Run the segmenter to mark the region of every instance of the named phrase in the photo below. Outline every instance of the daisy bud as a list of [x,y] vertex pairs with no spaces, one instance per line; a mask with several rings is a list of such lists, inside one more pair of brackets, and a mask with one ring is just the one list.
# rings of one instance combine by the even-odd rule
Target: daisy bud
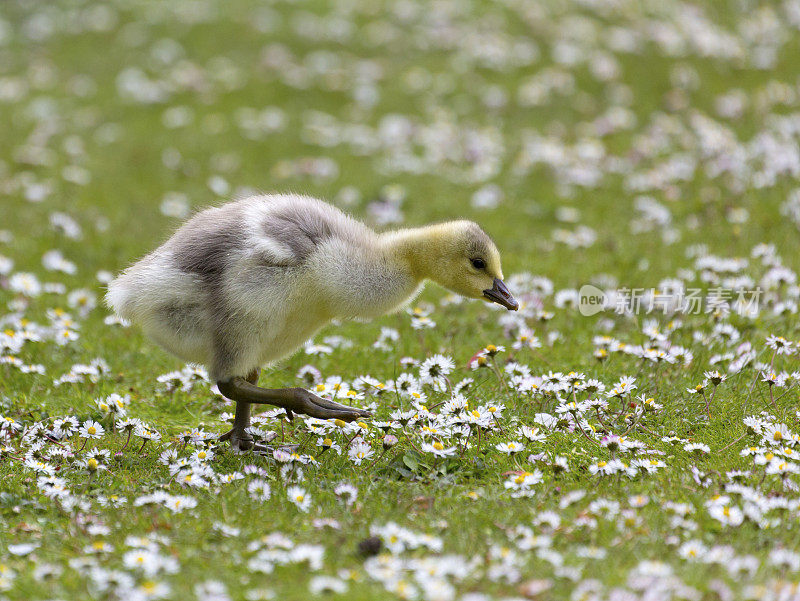
[[607,447],[612,453],[619,449],[619,438],[613,437],[604,437],[601,441],[601,445]]
[[382,439],[384,449],[388,449],[394,446],[398,443],[398,439],[395,435],[388,434]]

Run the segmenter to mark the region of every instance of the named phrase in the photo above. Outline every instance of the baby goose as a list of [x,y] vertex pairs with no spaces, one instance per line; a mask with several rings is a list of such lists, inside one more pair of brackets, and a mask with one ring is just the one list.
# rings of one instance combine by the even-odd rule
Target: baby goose
[[123,272],[109,284],[106,301],[120,317],[140,326],[148,337],[183,360],[204,364],[223,395],[237,403],[233,429],[221,438],[242,451],[254,447],[249,433],[251,403],[270,404],[285,408],[290,418],[294,412],[325,419],[336,418],[348,421],[370,416],[368,412],[321,398],[301,388],[267,389],[256,386],[260,367],[291,354],[331,319],[368,319],[399,309],[415,297],[427,279],[465,297],[482,298],[516,311],[518,304],[502,281],[500,254],[491,239],[473,222],[457,221],[379,234],[323,201],[301,195],[259,195],[205,210],[192,217],[164,244]]

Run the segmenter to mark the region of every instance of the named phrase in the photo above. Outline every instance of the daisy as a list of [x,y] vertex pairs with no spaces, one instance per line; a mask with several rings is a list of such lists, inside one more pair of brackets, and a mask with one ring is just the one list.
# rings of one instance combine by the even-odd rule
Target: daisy
[[708,510],[709,515],[724,525],[731,526],[738,526],[743,522],[744,516],[742,510],[735,506],[731,506],[720,504],[716,504],[711,506]]
[[467,390],[471,388],[474,383],[474,378],[464,378],[453,386],[453,394],[464,394]]
[[95,458],[95,459],[108,461],[111,457],[110,451],[106,449],[92,449],[86,453],[86,458]]
[[97,298],[93,293],[85,289],[71,291],[67,298],[68,305],[72,308],[77,308],[80,315],[84,317],[97,306]]
[[522,443],[511,441],[513,442],[501,443],[495,444],[495,448],[502,453],[512,455],[522,451],[526,448]]
[[113,546],[103,541],[96,541],[89,545],[85,546],[83,550],[84,554],[95,554],[112,552],[115,548]]
[[454,394],[452,398],[444,403],[441,407],[441,414],[448,415],[457,414],[464,410],[468,407],[468,400],[462,395],[458,394]]
[[7,433],[20,431],[23,425],[11,417],[7,416],[0,416],[0,432],[7,434]]
[[53,336],[54,341],[61,346],[65,345],[76,340],[78,340],[79,336],[75,331],[65,328],[60,328]]
[[17,292],[26,296],[31,297],[39,296],[42,292],[42,286],[37,277],[33,273],[17,272],[12,275],[8,281],[8,287],[13,292]]
[[345,505],[349,507],[354,503],[358,495],[358,488],[347,482],[341,482],[334,489],[334,494],[345,502]]
[[612,434],[603,437],[600,442],[601,446],[606,447],[613,453],[620,448],[621,440],[619,436]]
[[260,501],[267,501],[271,496],[271,488],[268,482],[262,479],[255,479],[249,482],[247,487],[248,493],[253,500]]
[[518,363],[515,361],[509,361],[505,366],[503,371],[509,376],[514,377],[526,378],[530,377],[530,368],[526,365]]
[[693,452],[699,454],[706,454],[710,452],[710,447],[704,444],[700,443],[689,443],[684,445],[683,449],[688,452]]
[[589,466],[589,472],[593,475],[597,474],[604,475],[610,474],[614,472],[615,467],[612,462],[608,462],[604,460],[600,460],[595,463]]
[[739,482],[746,480],[751,475],[751,471],[735,470],[731,470],[726,472],[726,476],[729,480]]
[[796,349],[793,347],[793,343],[781,336],[769,335],[766,340],[766,346],[771,349],[776,351],[778,355],[784,354],[789,355],[794,354]]
[[244,479],[245,476],[239,472],[233,472],[226,474],[220,474],[218,477],[220,482],[225,484],[229,484],[234,482],[238,480]]
[[768,384],[770,387],[774,385],[782,386],[782,380],[781,376],[772,371],[768,372],[761,372],[762,377],[761,381]]
[[131,433],[135,431],[141,427],[141,421],[137,418],[130,418],[126,419],[121,419],[116,421],[115,427],[118,431]]
[[427,395],[421,391],[411,390],[407,395],[413,402],[419,411],[419,406],[424,404],[427,400]]
[[666,463],[660,460],[650,458],[652,459],[634,459],[631,463],[631,467],[644,473],[655,473],[658,469],[666,467]]
[[96,403],[99,409],[105,414],[112,414],[118,417],[125,417],[126,413],[126,407],[130,399],[128,396],[123,397],[117,394],[112,394],[105,398],[96,399]]
[[303,488],[296,486],[292,486],[287,489],[287,497],[301,512],[308,512],[311,502],[311,498]]
[[695,540],[691,540],[682,544],[678,551],[679,554],[682,558],[690,560],[702,560],[707,552],[707,548],[701,541]]
[[25,466],[30,469],[37,473],[44,474],[51,476],[55,474],[55,468],[44,462],[38,459],[32,458],[26,458],[24,462]]
[[479,353],[489,357],[493,357],[496,355],[505,351],[505,347],[492,344],[488,344],[487,346],[482,349]]
[[345,594],[348,590],[348,584],[344,581],[338,578],[322,575],[312,577],[309,583],[309,589],[312,595],[319,595],[325,593],[333,593],[339,595]]
[[569,472],[569,464],[567,458],[563,456],[556,456],[550,464],[551,468],[555,474],[559,474],[563,472]]
[[783,460],[774,459],[770,463],[766,465],[765,470],[766,474],[771,475],[779,475],[784,477],[790,474],[795,474],[800,473],[800,468],[794,463]]
[[389,415],[395,421],[399,423],[404,427],[414,422],[417,416],[417,412],[413,410],[405,411],[396,410]]
[[524,425],[519,428],[518,433],[527,439],[532,442],[540,442],[546,440],[547,436],[538,429],[540,428],[526,426]]
[[84,469],[92,474],[98,471],[107,470],[107,467],[103,465],[99,462],[97,458],[93,457],[89,457],[83,460],[76,462],[77,466]]
[[656,411],[664,407],[662,404],[656,402],[653,397],[647,397],[646,398],[644,394],[639,396],[638,399],[642,407],[647,411]]
[[315,385],[322,381],[322,374],[316,367],[307,364],[299,369],[296,375],[297,378],[304,381],[307,386]]
[[425,360],[419,368],[420,380],[425,383],[431,383],[444,380],[452,371],[455,367],[454,361],[449,357],[440,354],[436,354]]
[[563,414],[580,415],[588,409],[588,405],[584,402],[569,401],[560,403],[556,408],[556,412],[559,414]]
[[304,350],[307,355],[315,356],[326,355],[333,353],[333,348],[327,345],[321,344],[315,344],[309,341],[304,346]]
[[405,356],[400,358],[399,362],[401,366],[405,369],[409,369],[415,367],[419,365],[419,361],[412,357]]
[[776,424],[764,424],[762,433],[764,440],[769,444],[782,445],[786,441],[791,439],[792,433],[786,425],[782,423]]
[[775,454],[769,451],[764,452],[760,452],[759,454],[755,454],[753,458],[753,462],[757,465],[765,465],[772,461],[775,457]]
[[395,329],[383,326],[379,338],[373,343],[372,347],[382,351],[388,351],[392,350],[393,346],[391,343],[397,342],[400,338],[400,333]]
[[422,317],[418,317],[414,316],[411,320],[411,325],[412,329],[416,330],[431,329],[435,328],[437,324],[430,318],[426,316]]
[[532,472],[523,471],[511,476],[504,483],[504,488],[516,491],[521,490],[526,490],[535,485],[543,481],[543,475],[539,470],[535,470]]
[[135,431],[135,435],[141,438],[146,441],[148,440],[157,441],[161,440],[161,434],[157,431],[148,425],[140,422],[137,427]]
[[197,488],[207,488],[209,484],[208,480],[199,472],[194,470],[187,465],[184,470],[188,469],[191,471],[185,471],[179,481],[181,485]]
[[152,599],[156,600],[168,597],[171,591],[171,587],[166,583],[149,580],[143,582],[131,592],[129,598],[134,599]]
[[157,574],[161,569],[161,563],[164,557],[154,551],[147,549],[134,549],[123,554],[123,563],[127,568],[140,570],[146,574],[151,576]]
[[317,445],[322,448],[322,452],[332,449],[338,454],[341,454],[341,446],[335,441],[329,437],[317,437]]
[[96,439],[100,438],[104,435],[105,431],[102,425],[92,420],[88,420],[78,429],[78,433],[81,438],[92,439]]
[[174,513],[178,513],[186,509],[190,509],[196,507],[197,503],[197,500],[191,497],[183,496],[173,496],[171,495],[164,499],[164,505]]
[[360,465],[362,461],[370,459],[373,455],[374,451],[369,443],[359,436],[352,441],[348,450],[348,456],[355,465]]
[[376,395],[382,395],[387,389],[386,384],[377,379],[368,375],[358,376],[354,384],[354,387],[361,391]]
[[512,348],[516,350],[520,350],[524,348],[534,349],[541,348],[542,344],[531,329],[523,327],[518,331],[512,344]]
[[420,448],[423,452],[430,453],[437,457],[446,457],[454,455],[456,452],[456,447],[445,447],[441,442],[437,441],[433,443],[422,443]]
[[708,382],[704,380],[701,384],[699,384],[693,388],[688,388],[685,390],[691,394],[704,394],[706,388],[708,384]]
[[191,456],[190,460],[193,462],[197,462],[199,463],[209,461],[214,458],[214,452],[209,450],[201,449],[194,452]]
[[487,429],[491,427],[493,423],[492,415],[486,411],[484,407],[480,407],[470,410],[463,414],[465,421],[468,425],[483,429]]
[[187,391],[187,388],[191,389],[191,384],[188,378],[180,371],[175,371],[157,376],[156,381],[165,385],[167,392],[171,392],[175,390],[180,389]]

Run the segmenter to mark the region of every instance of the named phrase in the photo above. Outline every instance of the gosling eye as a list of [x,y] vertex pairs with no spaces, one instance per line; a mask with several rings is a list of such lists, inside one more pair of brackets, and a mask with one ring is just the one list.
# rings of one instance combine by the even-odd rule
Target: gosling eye
[[475,258],[470,260],[474,268],[481,270],[481,269],[485,269],[486,265],[484,260],[480,258]]

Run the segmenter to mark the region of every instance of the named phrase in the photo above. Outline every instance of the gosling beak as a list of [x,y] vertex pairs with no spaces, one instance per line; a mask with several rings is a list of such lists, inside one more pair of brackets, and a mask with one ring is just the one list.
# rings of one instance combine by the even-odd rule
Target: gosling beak
[[498,278],[494,278],[492,289],[487,289],[483,291],[483,294],[486,299],[499,304],[505,307],[509,310],[518,310],[519,304],[517,300],[512,295],[502,280]]

